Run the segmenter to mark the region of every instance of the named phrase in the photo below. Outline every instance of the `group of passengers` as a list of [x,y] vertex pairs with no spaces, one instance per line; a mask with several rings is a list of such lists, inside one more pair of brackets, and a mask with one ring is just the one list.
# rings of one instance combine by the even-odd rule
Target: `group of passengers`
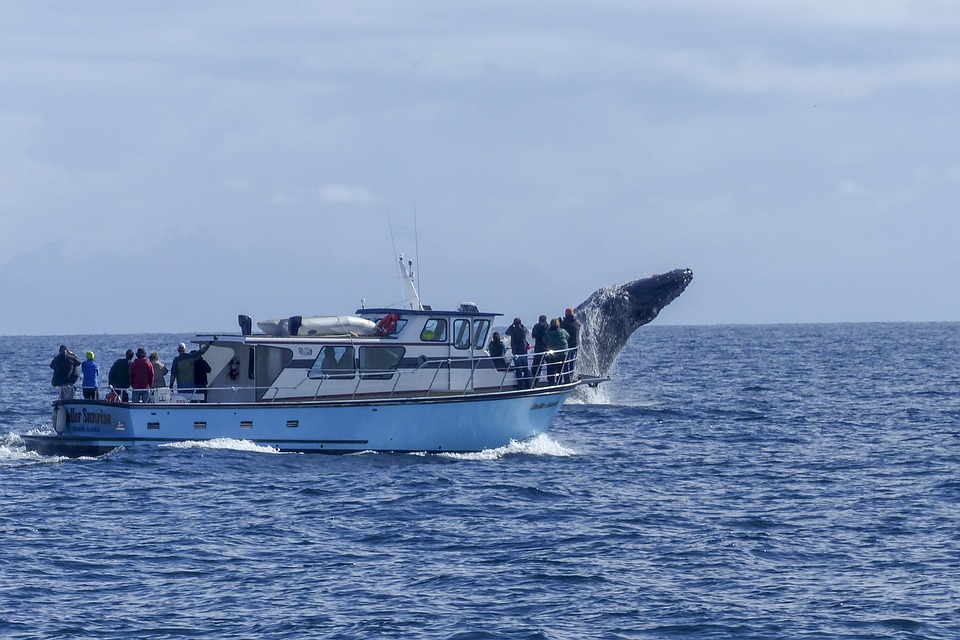
[[[169,368],[161,362],[159,354],[155,351],[148,355],[142,346],[135,351],[127,349],[124,356],[114,362],[108,373],[108,385],[110,390],[105,399],[126,402],[143,403],[157,399],[156,389],[168,388],[166,376],[170,372],[169,388],[173,390],[175,383],[178,392],[193,395],[197,389],[205,390],[208,380],[207,376],[211,371],[210,365],[202,358],[202,351],[187,352],[186,344],[180,342],[177,355]],[[73,399],[75,394],[75,383],[82,377],[81,387],[84,399],[100,399],[99,382],[100,368],[93,351],[87,351],[83,362],[65,345],[61,345],[58,355],[49,363],[53,372],[52,385],[59,388],[61,400]]]
[[546,315],[541,315],[529,335],[534,339],[532,370],[528,365],[527,354],[530,348],[527,338],[529,332],[518,316],[504,332],[510,339],[510,350],[513,356],[513,363],[508,363],[506,357],[506,346],[499,332],[494,332],[488,350],[496,367],[502,371],[514,370],[518,389],[528,389],[538,385],[543,374],[548,385],[573,382],[575,372],[581,324],[571,308],[566,308],[563,318],[552,318],[548,324]]

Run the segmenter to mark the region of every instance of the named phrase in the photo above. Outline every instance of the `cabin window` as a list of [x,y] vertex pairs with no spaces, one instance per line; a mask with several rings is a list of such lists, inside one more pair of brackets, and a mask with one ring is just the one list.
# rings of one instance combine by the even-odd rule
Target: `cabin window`
[[293,357],[292,349],[271,346],[257,345],[256,350],[256,395],[258,401],[262,399],[267,389],[271,386]]
[[354,346],[342,346],[328,345],[322,347],[312,367],[308,373],[308,377],[312,379],[325,378],[353,378],[355,374]]
[[405,353],[405,348],[400,346],[365,346],[359,348],[359,367],[362,378],[367,379],[390,379],[393,375],[393,371],[397,369]]
[[426,322],[420,336],[421,341],[436,342],[445,342],[447,339],[447,320],[442,318],[429,318]]
[[490,327],[490,321],[486,319],[480,319],[473,322],[473,330],[474,334],[473,343],[476,347],[482,349],[486,342],[486,337]]
[[465,319],[456,319],[454,322],[454,345],[456,349],[469,349],[471,345],[471,328],[470,321]]

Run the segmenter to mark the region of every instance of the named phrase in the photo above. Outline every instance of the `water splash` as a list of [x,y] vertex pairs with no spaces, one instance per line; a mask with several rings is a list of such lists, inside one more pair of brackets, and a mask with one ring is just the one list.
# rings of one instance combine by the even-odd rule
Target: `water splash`
[[7,433],[0,436],[0,466],[10,466],[27,463],[44,463],[59,462],[67,459],[59,456],[43,456],[34,451],[28,450],[20,436],[14,433]]
[[604,385],[600,385],[595,387],[589,386],[582,386],[577,388],[574,393],[567,399],[566,404],[577,405],[611,405],[612,403],[609,386],[609,382]]
[[552,439],[548,434],[541,434],[531,439],[520,442],[512,440],[506,446],[476,452],[464,453],[445,453],[437,454],[438,456],[462,460],[498,460],[510,455],[524,455],[566,457],[577,455],[577,452]]
[[276,454],[281,453],[280,451],[272,447],[260,445],[248,440],[241,440],[229,438],[215,438],[215,439],[200,441],[189,441],[166,443],[158,445],[162,447],[185,449],[196,449],[229,450]]

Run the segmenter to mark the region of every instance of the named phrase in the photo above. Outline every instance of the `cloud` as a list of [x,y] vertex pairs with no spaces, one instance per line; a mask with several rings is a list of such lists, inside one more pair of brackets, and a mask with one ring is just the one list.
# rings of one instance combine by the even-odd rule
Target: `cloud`
[[379,198],[369,190],[361,187],[331,184],[320,188],[320,198],[322,202],[330,204],[370,204],[379,202]]

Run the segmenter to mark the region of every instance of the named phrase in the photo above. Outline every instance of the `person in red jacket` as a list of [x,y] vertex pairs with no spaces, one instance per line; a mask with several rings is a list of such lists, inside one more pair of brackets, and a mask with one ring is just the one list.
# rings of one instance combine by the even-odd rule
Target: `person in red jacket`
[[133,389],[132,402],[137,403],[144,403],[149,401],[150,394],[153,387],[155,376],[153,367],[147,358],[146,350],[141,347],[136,351],[136,358],[130,365],[129,371],[130,375],[130,384]]

